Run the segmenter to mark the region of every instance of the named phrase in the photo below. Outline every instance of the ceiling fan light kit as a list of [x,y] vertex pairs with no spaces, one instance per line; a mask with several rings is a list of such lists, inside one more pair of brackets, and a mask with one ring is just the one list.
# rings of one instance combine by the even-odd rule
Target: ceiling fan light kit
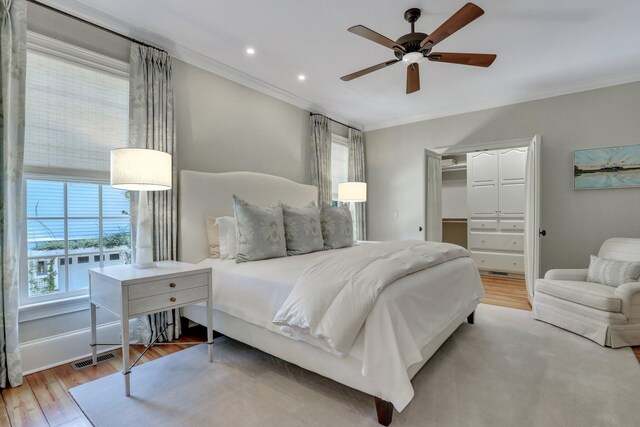
[[362,76],[402,61],[407,63],[407,81],[406,94],[420,91],[419,68],[419,63],[425,58],[431,61],[485,67],[489,67],[497,57],[493,54],[431,52],[433,47],[448,37],[484,14],[484,10],[472,3],[467,3],[432,33],[428,34],[415,32],[415,22],[421,17],[421,10],[417,8],[408,9],[404,15],[405,20],[411,24],[411,32],[404,35],[395,41],[361,25],[357,25],[348,29],[348,31],[393,50],[396,58],[341,77],[342,81],[348,81]]

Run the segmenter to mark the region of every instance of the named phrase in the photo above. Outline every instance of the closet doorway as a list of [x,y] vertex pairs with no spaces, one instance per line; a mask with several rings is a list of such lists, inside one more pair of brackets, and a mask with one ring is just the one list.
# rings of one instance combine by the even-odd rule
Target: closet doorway
[[539,277],[540,199],[540,135],[532,138],[464,146],[441,147],[433,151],[425,150],[425,239],[455,243],[468,249],[482,274],[525,279],[529,301],[533,300],[533,282]]

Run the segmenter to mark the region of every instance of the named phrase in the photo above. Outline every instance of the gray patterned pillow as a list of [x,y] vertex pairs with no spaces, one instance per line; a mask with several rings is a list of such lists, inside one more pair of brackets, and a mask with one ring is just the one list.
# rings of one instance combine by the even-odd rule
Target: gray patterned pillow
[[326,203],[322,203],[321,212],[321,226],[325,250],[348,247],[353,245],[353,226],[351,213],[347,205],[343,205],[338,207],[333,207]]
[[287,255],[299,255],[317,251],[323,250],[324,245],[320,222],[320,213],[314,201],[302,208],[296,208],[282,204],[287,251]]
[[609,260],[591,255],[591,260],[588,272],[587,281],[615,287],[628,283],[637,282],[640,275],[640,262],[633,262]]
[[282,207],[279,203],[264,208],[252,205],[234,195],[233,198],[235,215],[237,223],[237,248],[236,263],[286,256],[286,242],[284,232],[283,214]]

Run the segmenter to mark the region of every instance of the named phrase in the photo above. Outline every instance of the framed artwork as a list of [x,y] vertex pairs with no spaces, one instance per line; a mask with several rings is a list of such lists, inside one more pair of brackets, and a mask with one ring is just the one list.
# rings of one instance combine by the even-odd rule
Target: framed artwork
[[590,189],[623,188],[640,187],[640,145],[625,146],[579,150],[574,151],[574,190]]

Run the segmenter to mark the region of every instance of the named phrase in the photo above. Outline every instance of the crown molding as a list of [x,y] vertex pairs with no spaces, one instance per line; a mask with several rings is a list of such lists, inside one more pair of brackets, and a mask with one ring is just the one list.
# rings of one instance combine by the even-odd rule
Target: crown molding
[[640,71],[621,75],[611,74],[581,81],[570,85],[541,91],[531,94],[515,96],[498,97],[472,103],[465,103],[416,115],[388,120],[360,123],[341,117],[321,106],[270,84],[182,45],[140,28],[74,0],[38,0],[45,4],[135,39],[137,39],[166,50],[172,57],[220,76],[234,82],[292,105],[311,112],[323,114],[366,132],[440,118],[559,96],[640,81]]
[[522,103],[550,98],[614,86],[640,81],[640,71],[621,75],[608,75],[586,80],[567,86],[543,91],[533,94],[511,97],[500,97],[474,103],[462,104],[421,114],[396,119],[367,123],[364,124],[364,131],[368,132],[393,127],[424,121],[452,116]]
[[347,124],[356,128],[362,129],[362,124],[340,116],[316,104],[225,64],[185,46],[177,44],[175,42],[140,28],[74,0],[38,0],[42,3],[129,37],[136,39],[165,50],[174,58],[207,71],[244,86],[304,110],[325,115]]

